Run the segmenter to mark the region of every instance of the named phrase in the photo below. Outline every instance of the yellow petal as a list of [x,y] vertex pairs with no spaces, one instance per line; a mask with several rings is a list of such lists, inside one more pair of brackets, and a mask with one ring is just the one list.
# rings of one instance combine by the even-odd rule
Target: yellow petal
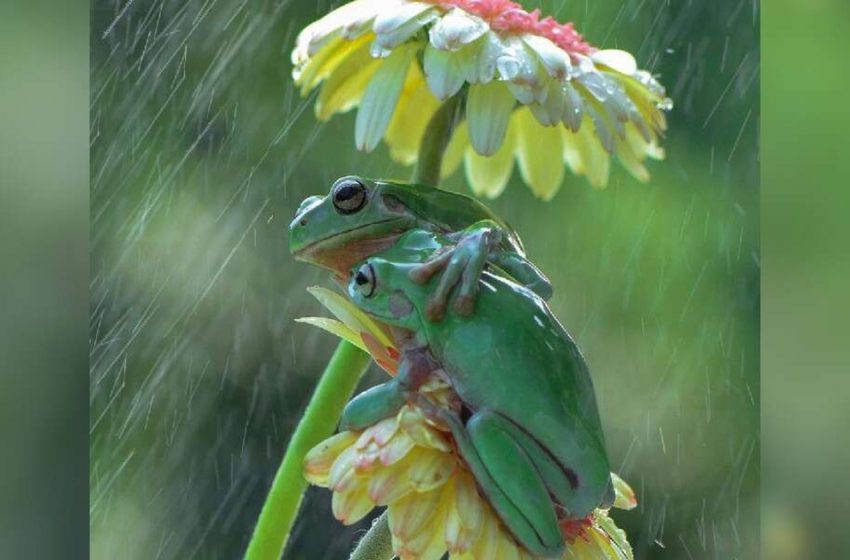
[[406,542],[414,538],[423,530],[434,515],[442,499],[440,491],[421,493],[412,493],[391,504],[388,508],[389,514],[389,523],[392,534],[402,542]]
[[450,447],[441,433],[430,425],[418,407],[404,406],[398,416],[398,424],[411,438],[420,447],[435,449],[445,453],[450,452]]
[[446,491],[454,500],[447,511],[445,530],[445,539],[449,552],[453,555],[462,555],[471,550],[480,533],[482,522],[482,511],[481,503],[472,479],[464,473],[457,471],[450,481]]
[[495,557],[501,560],[520,560],[523,554],[523,550],[513,540],[504,527],[501,527],[497,540],[498,551]]
[[628,510],[634,509],[637,505],[637,500],[633,489],[621,478],[616,473],[611,473],[612,480],[616,496],[613,506],[614,507],[619,509]]
[[413,497],[434,496],[436,499],[436,503],[430,515],[421,528],[411,535],[405,537],[399,536],[399,540],[402,546],[397,552],[401,558],[409,558],[419,560],[439,560],[446,551],[446,545],[443,536],[443,528],[450,498],[443,489],[421,494],[414,494]]
[[590,116],[585,116],[579,131],[574,133],[566,129],[562,129],[563,155],[565,161],[577,175],[586,175],[591,185],[597,188],[603,188],[607,183],[610,171],[610,160],[609,156],[592,130],[592,124]]
[[315,485],[324,487],[328,487],[328,478],[331,467],[342,452],[353,444],[357,439],[357,433],[346,431],[335,435],[325,440],[309,451],[305,457],[304,462],[304,474],[308,481]]
[[453,455],[438,451],[422,448],[417,452],[417,459],[412,465],[408,473],[409,482],[417,492],[425,492],[434,490],[446,484],[456,467],[456,463]]
[[334,492],[332,499],[332,510],[335,517],[345,525],[350,525],[359,521],[369,513],[376,505],[369,499],[365,484],[359,484],[350,491],[346,492]]
[[497,558],[498,548],[499,543],[498,536],[498,532],[500,529],[500,523],[491,510],[489,514],[484,517],[480,534],[474,546],[473,550],[472,557],[478,559],[484,559]]
[[632,176],[639,181],[645,183],[649,181],[650,177],[649,171],[645,167],[628,142],[618,142],[616,150],[618,158],[623,165]]
[[394,464],[403,458],[413,448],[415,444],[413,440],[406,432],[400,431],[382,448],[380,456],[380,461],[382,465],[386,466]]
[[596,512],[594,515],[594,530],[601,534],[597,536],[608,540],[616,555],[612,557],[621,560],[633,560],[633,552],[625,532],[617,526],[611,518],[603,512]]
[[329,472],[327,481],[328,487],[333,489],[339,485],[339,484],[348,473],[353,473],[354,466],[357,456],[356,450],[352,447],[348,447],[341,453],[333,463]]
[[472,190],[476,195],[491,198],[496,198],[503,192],[509,180],[513,169],[514,153],[516,145],[516,121],[514,117],[510,122],[503,144],[492,157],[480,156],[471,146],[467,148],[465,156],[465,168],[466,176]]
[[347,54],[340,62],[335,70],[328,76],[323,85],[315,105],[315,110],[317,118],[322,121],[328,120],[333,114],[345,112],[358,105],[373,75],[380,67],[383,61],[374,59],[370,54],[368,44],[365,44]]
[[350,54],[359,49],[368,48],[368,44],[374,39],[374,34],[370,33],[349,42],[341,37],[335,38],[322,48],[314,56],[310,58],[301,66],[297,66],[293,72],[296,85],[301,85],[301,96],[305,95],[333,73]]
[[544,127],[539,124],[526,106],[517,110],[514,118],[516,122],[516,148],[520,171],[525,181],[531,188],[535,195],[544,200],[550,200],[560,187],[564,176],[564,168],[562,160],[563,148],[562,149],[561,127]]
[[466,120],[458,124],[446,149],[443,158],[441,169],[441,178],[447,178],[455,172],[463,159],[465,151],[469,143],[468,129]]
[[351,343],[364,351],[369,351],[359,334],[340,321],[322,317],[307,317],[294,320],[300,323],[310,324],[337,336]]
[[385,139],[390,149],[390,154],[393,159],[405,165],[410,165],[416,162],[420,141],[429,121],[439,106],[439,102],[429,90],[418,64],[412,64],[409,71],[395,112],[387,130]]
[[396,464],[379,469],[371,476],[368,485],[368,492],[370,499],[379,505],[389,505],[399,500],[414,490],[409,480],[408,472],[417,458],[416,453],[411,453]]
[[367,332],[373,335],[383,346],[394,346],[386,332],[377,323],[348,300],[339,294],[326,288],[315,286],[306,289],[312,295],[348,327],[357,332]]

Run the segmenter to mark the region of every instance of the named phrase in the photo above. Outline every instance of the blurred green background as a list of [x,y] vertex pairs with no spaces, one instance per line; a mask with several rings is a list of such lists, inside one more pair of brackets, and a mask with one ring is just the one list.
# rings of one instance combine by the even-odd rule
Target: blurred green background
[[[368,156],[353,149],[353,113],[320,126],[291,84],[289,54],[296,32],[329,9],[329,3],[233,0],[174,2],[94,2],[91,23],[91,303],[90,477],[91,555],[95,558],[236,558],[242,552],[293,427],[336,341],[292,319],[323,312],[303,288],[327,281],[326,275],[289,257],[285,228],[304,196],[326,192],[334,178],[349,173],[391,178],[406,178],[410,171],[391,163],[383,146]],[[666,161],[652,165],[653,181],[642,186],[617,167],[608,190],[594,192],[583,179],[569,177],[552,203],[535,200],[517,177],[492,207],[520,230],[532,259],[551,277],[557,290],[551,305],[586,353],[594,376],[613,466],[638,491],[639,509],[615,517],[628,532],[638,559],[755,558],[759,542],[759,157],[759,6],[748,0],[598,0],[594,2],[525,2],[563,20],[573,20],[592,43],[633,51],[641,65],[660,75],[676,105],[670,116]],[[286,558],[343,558],[367,522],[344,529],[330,515],[330,493],[314,489],[308,494]],[[466,192],[460,172],[444,186]],[[798,528],[798,519],[778,509],[781,523]],[[375,383],[383,375],[375,369],[363,383]]]

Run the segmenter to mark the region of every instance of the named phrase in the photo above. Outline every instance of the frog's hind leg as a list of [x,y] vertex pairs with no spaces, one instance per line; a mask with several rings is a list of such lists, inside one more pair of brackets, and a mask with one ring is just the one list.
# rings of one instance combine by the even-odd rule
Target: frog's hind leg
[[604,490],[601,503],[599,503],[599,492],[595,489],[584,486],[575,472],[562,465],[533,437],[509,420],[505,419],[504,429],[509,431],[516,442],[524,449],[543,479],[554,500],[565,509],[564,517],[568,519],[580,519],[586,517],[590,510],[600,507],[606,508],[612,506],[614,499],[614,489],[608,476],[609,481]]
[[457,415],[444,409],[433,410],[450,428],[460,453],[492,507],[514,537],[525,549],[536,556],[548,558],[559,558],[565,550],[564,539],[549,492],[530,458],[519,443],[515,441],[506,425],[507,420],[498,414],[482,411],[473,415],[465,426]]

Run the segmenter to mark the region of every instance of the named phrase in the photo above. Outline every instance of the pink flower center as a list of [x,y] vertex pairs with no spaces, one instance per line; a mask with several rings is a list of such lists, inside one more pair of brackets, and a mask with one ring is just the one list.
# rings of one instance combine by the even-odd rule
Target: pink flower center
[[541,36],[550,40],[568,53],[589,54],[596,50],[575,30],[572,23],[560,24],[551,17],[540,18],[540,10],[527,11],[518,3],[508,0],[423,0],[447,9],[458,8],[477,16],[486,21],[493,30],[500,32],[514,34],[531,34]]

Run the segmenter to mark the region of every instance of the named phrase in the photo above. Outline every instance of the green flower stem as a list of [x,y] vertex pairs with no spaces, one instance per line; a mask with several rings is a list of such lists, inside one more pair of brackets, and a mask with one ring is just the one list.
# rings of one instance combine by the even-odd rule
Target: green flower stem
[[[325,370],[301,420],[295,430],[260,514],[244,560],[279,560],[285,547],[306,488],[308,484],[303,475],[303,461],[308,451],[332,434],[339,421],[344,407],[370,362],[370,356],[350,343],[341,341]],[[438,185],[442,159],[454,128],[461,118],[463,107],[461,94],[447,100],[433,116],[424,133],[419,153],[419,162],[414,173],[414,182],[429,185]],[[355,550],[385,550],[372,542],[385,544],[389,530],[384,514]],[[363,556],[363,560],[391,557]]]
[[348,560],[391,560],[394,556],[394,552],[392,546],[392,537],[389,526],[388,519],[388,514],[386,509],[374,522],[371,528],[359,542],[357,546]]
[[320,380],[301,420],[295,430],[261,512],[244,560],[280,560],[299,507],[308,484],[303,475],[303,462],[307,452],[334,432],[344,407],[352,395],[357,384],[371,361],[370,355],[344,340],[337,347]]
[[435,186],[439,185],[443,157],[452,135],[455,126],[462,120],[465,96],[462,92],[446,100],[429,121],[423,136],[418,153],[417,164],[413,176],[413,182],[424,185]]

